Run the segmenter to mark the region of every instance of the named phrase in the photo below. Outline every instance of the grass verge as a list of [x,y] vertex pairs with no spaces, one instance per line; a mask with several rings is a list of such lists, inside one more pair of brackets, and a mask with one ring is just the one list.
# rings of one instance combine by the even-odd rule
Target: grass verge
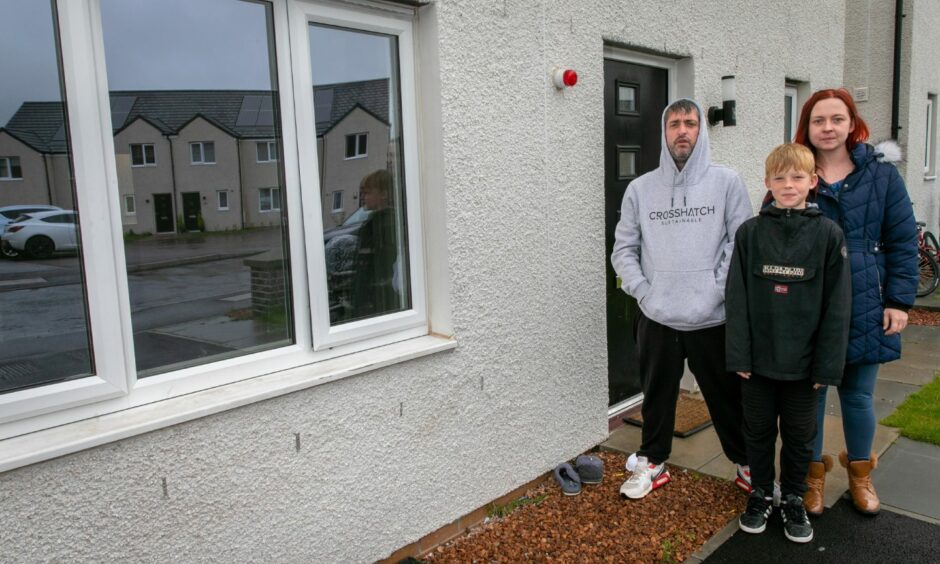
[[881,423],[888,426],[899,428],[901,435],[913,440],[930,443],[940,446],[940,376],[936,376],[932,382],[907,398],[892,415],[884,419]]

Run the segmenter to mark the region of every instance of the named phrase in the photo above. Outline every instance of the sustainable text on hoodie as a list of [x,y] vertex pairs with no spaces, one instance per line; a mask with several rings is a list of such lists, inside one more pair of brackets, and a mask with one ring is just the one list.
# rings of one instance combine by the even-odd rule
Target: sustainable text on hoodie
[[[667,147],[663,130],[659,167],[631,182],[623,199],[611,260],[626,292],[636,298],[643,312],[649,319],[677,330],[694,330],[720,325],[725,321],[724,300],[725,284],[733,247],[734,235],[739,225],[752,216],[753,212],[745,185],[738,174],[732,169],[711,163],[707,127],[700,118],[700,129],[695,146],[683,169],[679,172]],[[696,102],[700,116],[705,115]]]

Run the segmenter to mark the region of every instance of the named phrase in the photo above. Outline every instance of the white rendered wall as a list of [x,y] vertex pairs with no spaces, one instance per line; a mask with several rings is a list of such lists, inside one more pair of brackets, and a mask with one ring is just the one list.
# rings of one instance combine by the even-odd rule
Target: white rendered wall
[[[740,169],[756,203],[763,193],[763,158],[782,136],[784,78],[810,81],[812,88],[842,83],[844,0],[762,1],[626,1],[444,0],[420,11],[418,45],[424,155],[438,157],[424,163],[426,215],[444,214],[446,229],[430,228],[429,269],[448,271],[450,313],[432,307],[432,328],[453,327],[458,349],[350,378],[43,463],[0,474],[0,560],[366,562],[381,558],[530,480],[606,438],[607,383],[604,291],[603,50],[606,42],[686,60],[680,82],[706,106],[720,103],[720,76],[737,75],[738,126],[712,128],[713,159]],[[581,78],[577,87],[560,93],[549,84],[548,71],[556,63],[576,68]]]
[[[938,182],[935,171],[931,177],[927,177],[924,171],[924,160],[926,137],[926,104],[929,94],[940,95],[940,70],[937,63],[936,50],[940,37],[940,3],[924,0],[905,2],[905,44],[910,46],[904,53],[907,59],[902,59],[902,65],[908,74],[908,80],[902,83],[902,132],[901,137],[907,160],[905,179],[914,204],[915,214],[918,220],[927,222],[929,230],[937,235],[940,218],[938,211]],[[935,160],[940,153],[934,137],[933,150]]]

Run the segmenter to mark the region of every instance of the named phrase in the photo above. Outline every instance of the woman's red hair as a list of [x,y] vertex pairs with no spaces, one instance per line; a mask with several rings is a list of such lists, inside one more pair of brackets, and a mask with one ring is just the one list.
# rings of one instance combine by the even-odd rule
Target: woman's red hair
[[810,115],[814,107],[820,100],[829,99],[837,99],[843,102],[847,108],[849,116],[855,126],[854,131],[850,132],[845,144],[848,151],[852,151],[858,143],[867,141],[870,133],[867,125],[860,115],[850,93],[844,88],[837,89],[825,89],[815,92],[805,103],[802,108],[794,141],[807,147],[815,154],[816,149],[809,141],[809,129]]

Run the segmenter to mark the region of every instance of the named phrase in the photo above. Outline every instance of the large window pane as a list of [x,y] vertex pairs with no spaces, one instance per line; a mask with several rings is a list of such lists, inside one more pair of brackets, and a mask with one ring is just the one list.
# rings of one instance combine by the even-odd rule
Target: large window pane
[[95,370],[91,352],[84,277],[80,257],[77,207],[72,180],[70,142],[57,58],[57,41],[51,2],[32,0],[3,0],[0,18],[0,174],[0,223],[4,260],[0,261],[0,393],[88,376]]
[[[137,366],[141,376],[282,346],[293,342],[285,211],[276,198],[284,181],[280,164],[258,164],[254,150],[259,139],[281,141],[271,6],[265,2],[225,0],[102,0],[102,20],[120,194],[136,196],[136,215],[124,217],[125,246]],[[155,166],[134,167],[127,148],[135,144],[153,145]],[[217,194],[225,193],[225,206],[213,204]],[[267,210],[259,210],[258,199],[271,202]]]
[[397,37],[311,23],[309,33],[314,95],[326,264],[331,325],[410,309],[411,299],[407,247]]

